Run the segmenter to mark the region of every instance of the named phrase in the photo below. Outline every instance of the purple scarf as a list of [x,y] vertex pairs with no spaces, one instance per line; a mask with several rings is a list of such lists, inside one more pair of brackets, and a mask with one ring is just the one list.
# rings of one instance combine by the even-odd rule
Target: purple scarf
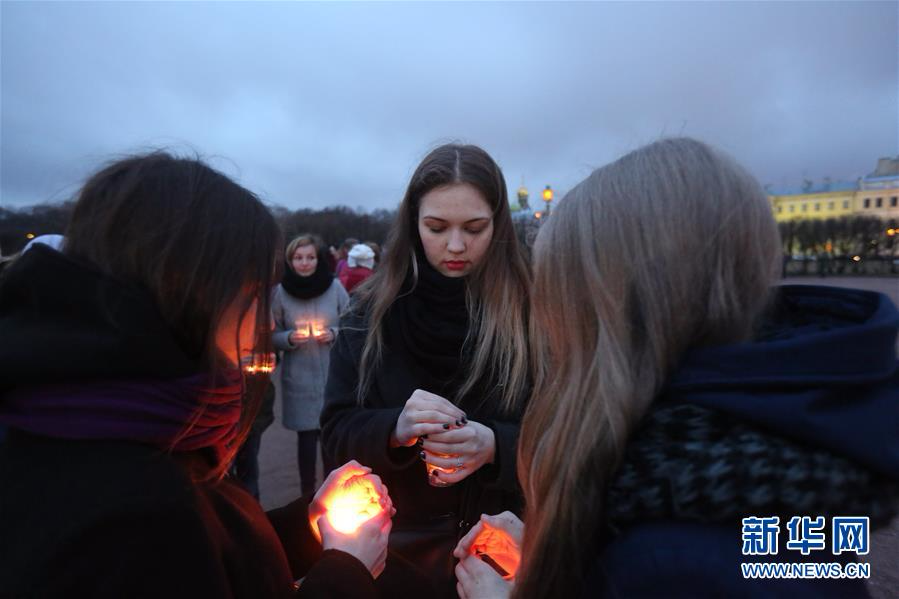
[[123,440],[150,444],[165,450],[190,451],[208,447],[214,450],[218,461],[222,459],[238,432],[242,404],[243,386],[240,371],[235,369],[222,373],[217,380],[218,386],[211,388],[209,375],[205,374],[170,380],[116,380],[67,383],[18,388],[0,397],[0,423],[34,434],[74,440]]

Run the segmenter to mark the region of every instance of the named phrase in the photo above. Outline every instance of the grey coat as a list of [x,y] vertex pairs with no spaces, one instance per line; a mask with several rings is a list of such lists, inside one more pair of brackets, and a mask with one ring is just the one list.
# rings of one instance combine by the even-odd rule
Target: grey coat
[[286,428],[298,431],[318,430],[329,366],[330,344],[313,340],[292,346],[288,337],[300,324],[315,320],[320,322],[323,328],[330,328],[335,338],[339,333],[339,316],[349,304],[349,296],[341,284],[335,279],[327,291],[318,297],[306,300],[298,299],[288,294],[280,284],[273,293],[272,310],[275,326],[273,341],[275,348],[283,352],[283,359],[280,367],[282,387],[282,421]]

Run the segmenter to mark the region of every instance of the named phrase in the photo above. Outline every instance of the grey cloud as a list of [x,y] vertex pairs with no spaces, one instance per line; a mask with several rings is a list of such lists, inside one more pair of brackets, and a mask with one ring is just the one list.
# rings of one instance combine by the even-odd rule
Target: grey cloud
[[163,144],[196,149],[266,199],[292,208],[334,205],[393,207],[416,163],[430,147],[443,140],[458,139],[482,145],[498,159],[513,191],[524,178],[534,195],[547,183],[565,191],[595,167],[663,134],[690,134],[722,147],[747,165],[763,182],[790,183],[808,177],[852,178],[870,171],[877,156],[899,153],[899,88],[897,81],[897,4],[890,3],[157,3],[2,3],[0,202],[7,206],[61,198],[101,162],[117,154]]

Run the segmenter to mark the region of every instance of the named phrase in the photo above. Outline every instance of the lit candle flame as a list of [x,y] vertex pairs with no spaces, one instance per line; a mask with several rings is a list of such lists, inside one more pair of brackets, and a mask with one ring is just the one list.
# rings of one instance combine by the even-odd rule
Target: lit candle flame
[[296,328],[296,332],[300,338],[307,338],[312,336],[312,323],[304,321],[297,321],[295,324]]
[[335,530],[345,534],[355,533],[360,526],[383,511],[383,507],[380,502],[381,498],[370,479],[363,475],[357,475],[348,480],[326,500],[327,518]]
[[249,362],[243,366],[244,373],[251,374],[271,373],[275,367],[275,358],[274,354],[268,354],[264,355],[255,355],[249,358]]

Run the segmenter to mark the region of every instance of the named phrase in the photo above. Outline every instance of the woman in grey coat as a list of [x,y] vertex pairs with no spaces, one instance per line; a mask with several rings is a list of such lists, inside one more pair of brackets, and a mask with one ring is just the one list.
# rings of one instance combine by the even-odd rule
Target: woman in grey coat
[[286,248],[286,265],[282,283],[275,290],[272,303],[272,311],[275,324],[274,347],[284,353],[281,367],[283,425],[287,428],[298,432],[298,461],[302,494],[311,496],[316,487],[315,474],[318,445],[320,435],[319,422],[328,370],[330,348],[338,334],[339,316],[349,304],[349,295],[330,272],[323,253],[323,243],[317,236],[306,234],[293,239]]

